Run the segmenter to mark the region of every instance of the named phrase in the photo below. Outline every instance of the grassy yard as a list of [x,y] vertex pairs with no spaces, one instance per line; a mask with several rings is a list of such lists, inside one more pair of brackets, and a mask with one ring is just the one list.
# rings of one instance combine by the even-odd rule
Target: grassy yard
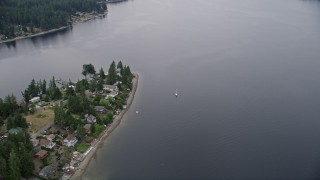
[[32,132],[36,132],[46,125],[50,122],[53,122],[54,118],[54,111],[51,109],[47,109],[45,110],[39,110],[34,113],[35,114],[31,114],[27,116],[26,115],[26,119],[28,123],[31,123],[30,129]]
[[87,151],[89,149],[90,145],[91,144],[83,143],[79,144],[79,143],[75,145],[76,150],[81,153],[83,153]]

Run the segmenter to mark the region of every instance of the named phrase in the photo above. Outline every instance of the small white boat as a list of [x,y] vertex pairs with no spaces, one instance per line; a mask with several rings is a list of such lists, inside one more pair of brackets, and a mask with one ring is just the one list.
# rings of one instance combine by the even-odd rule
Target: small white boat
[[140,113],[138,112],[140,111],[136,111],[136,114]]
[[176,91],[174,95],[177,97],[178,95],[178,90],[176,88]]

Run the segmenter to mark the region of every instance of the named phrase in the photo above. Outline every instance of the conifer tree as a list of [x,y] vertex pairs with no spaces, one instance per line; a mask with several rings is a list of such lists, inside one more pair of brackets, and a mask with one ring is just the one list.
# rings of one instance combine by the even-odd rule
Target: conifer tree
[[8,179],[11,180],[17,180],[21,179],[20,168],[20,161],[14,149],[12,149],[10,153],[9,160],[9,167],[8,171],[9,171]]
[[43,80],[41,86],[41,90],[42,94],[46,94],[46,88],[47,90],[46,85],[46,80]]
[[7,177],[7,173],[8,175],[7,170],[7,165],[6,160],[2,157],[0,155],[0,176],[1,174],[3,178],[6,179]]
[[108,84],[114,84],[116,81],[116,74],[117,76],[116,68],[114,60],[110,66],[109,70],[108,71],[108,78],[107,80]]
[[35,167],[34,166],[33,159],[30,153],[27,152],[24,146],[22,146],[19,155],[20,153],[20,160],[21,164],[20,168],[21,174],[22,176],[27,177],[31,175],[32,175],[32,171],[33,171]]
[[103,68],[101,66],[100,73],[99,74],[102,79],[105,79],[106,78]]
[[121,70],[120,71],[120,75],[123,76],[123,65],[121,61],[119,61],[117,65],[117,69]]

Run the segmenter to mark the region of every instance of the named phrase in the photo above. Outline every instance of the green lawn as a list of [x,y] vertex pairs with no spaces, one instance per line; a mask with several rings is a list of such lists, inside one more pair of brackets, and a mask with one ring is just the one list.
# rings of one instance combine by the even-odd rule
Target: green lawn
[[76,150],[81,153],[83,153],[87,151],[89,149],[90,145],[91,144],[83,143],[79,144],[81,143],[79,143],[75,145]]

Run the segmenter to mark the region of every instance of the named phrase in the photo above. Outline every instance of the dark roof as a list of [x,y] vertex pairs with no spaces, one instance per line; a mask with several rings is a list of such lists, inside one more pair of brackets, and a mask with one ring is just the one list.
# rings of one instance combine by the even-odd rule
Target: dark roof
[[48,177],[48,175],[49,175],[54,172],[52,171],[54,170],[52,166],[45,166],[44,168],[40,170],[39,175],[46,177]]

